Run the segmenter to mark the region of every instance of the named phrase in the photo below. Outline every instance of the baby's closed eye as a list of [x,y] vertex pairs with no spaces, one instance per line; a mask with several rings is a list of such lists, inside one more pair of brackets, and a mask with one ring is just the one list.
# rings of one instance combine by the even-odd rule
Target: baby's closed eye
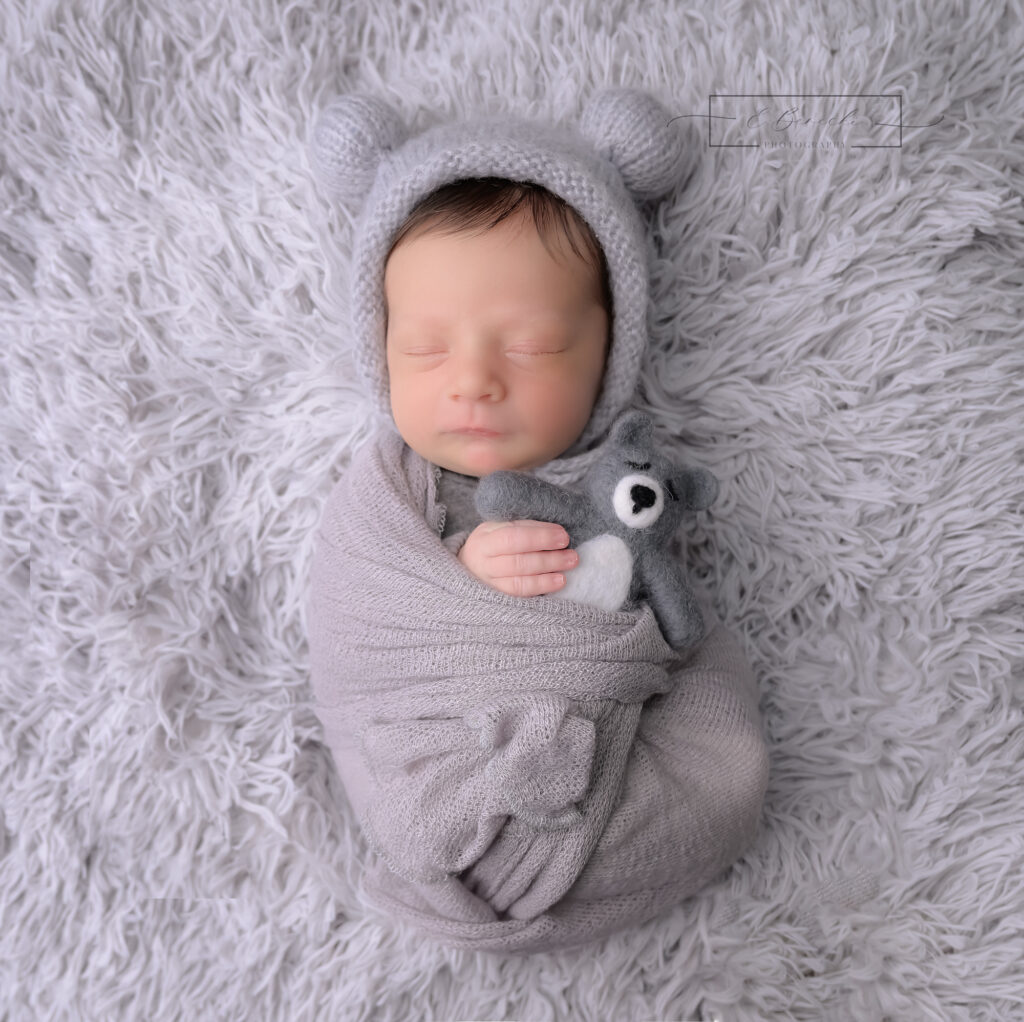
[[507,349],[507,354],[527,356],[528,357],[560,354],[566,350],[564,347],[555,345],[539,343],[534,344],[518,344]]

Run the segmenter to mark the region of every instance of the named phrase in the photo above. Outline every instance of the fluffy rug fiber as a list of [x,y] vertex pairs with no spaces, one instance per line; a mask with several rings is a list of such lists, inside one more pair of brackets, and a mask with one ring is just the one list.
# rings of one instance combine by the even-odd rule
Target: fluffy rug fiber
[[[312,3],[5,0],[0,13],[0,488],[3,621],[0,690],[0,1016],[4,1019],[508,1019],[939,1020],[1024,1018],[1024,343],[1024,17],[1018,0],[822,4],[566,0],[497,5],[489,0]],[[647,211],[657,250],[651,344],[641,397],[683,454],[720,477],[721,499],[688,533],[692,562],[755,664],[772,751],[772,781],[756,846],[711,888],[645,927],[560,955],[504,957],[432,947],[368,908],[361,893],[361,842],[311,712],[303,606],[313,531],[327,492],[374,423],[341,344],[338,278],[350,247],[349,211],[329,207],[313,186],[305,144],[316,111],[339,92],[361,89],[389,98],[415,127],[461,113],[507,110],[573,121],[592,88],[608,83],[647,87],[678,115],[692,142],[692,174],[666,204]],[[840,102],[865,113],[888,102],[865,136],[881,147],[813,146]],[[803,94],[809,116],[773,118],[768,100],[709,99],[709,94]],[[811,100],[809,94],[875,94],[896,100]]]

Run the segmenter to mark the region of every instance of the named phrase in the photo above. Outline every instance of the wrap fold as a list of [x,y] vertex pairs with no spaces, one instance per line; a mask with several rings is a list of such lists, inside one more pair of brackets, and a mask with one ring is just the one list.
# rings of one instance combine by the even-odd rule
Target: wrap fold
[[[508,597],[472,577],[440,540],[444,511],[436,502],[436,469],[410,450],[396,433],[384,429],[361,448],[328,499],[316,540],[307,613],[314,694],[325,737],[372,853],[366,876],[367,891],[378,903],[441,940],[463,946],[519,950],[577,943],[648,916],[707,880],[749,842],[764,789],[765,759],[751,677],[736,646],[719,626],[685,663],[666,643],[649,608],[613,613],[565,600]],[[598,893],[578,902],[573,891]]]

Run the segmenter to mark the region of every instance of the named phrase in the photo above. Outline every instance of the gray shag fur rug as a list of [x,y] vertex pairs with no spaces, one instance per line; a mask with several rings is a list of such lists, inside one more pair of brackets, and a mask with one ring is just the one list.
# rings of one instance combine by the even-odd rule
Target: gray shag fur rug
[[[465,0],[325,3],[6,0],[0,11],[0,611],[0,1019],[41,1019],[434,1019],[1004,1020],[1024,1017],[1024,212],[1024,18],[1019,0],[816,4]],[[576,951],[520,958],[451,951],[425,943],[367,907],[361,893],[361,843],[311,711],[303,605],[313,532],[326,494],[374,423],[341,344],[339,273],[350,247],[348,211],[330,207],[313,186],[305,144],[317,110],[342,91],[367,90],[391,100],[415,127],[456,115],[505,110],[573,122],[590,91],[606,83],[646,87],[681,117],[694,154],[688,186],[647,216],[656,241],[651,347],[641,401],[688,456],[722,480],[720,501],[688,535],[692,563],[755,664],[771,747],[772,781],[756,846],[712,887],[648,925]]]

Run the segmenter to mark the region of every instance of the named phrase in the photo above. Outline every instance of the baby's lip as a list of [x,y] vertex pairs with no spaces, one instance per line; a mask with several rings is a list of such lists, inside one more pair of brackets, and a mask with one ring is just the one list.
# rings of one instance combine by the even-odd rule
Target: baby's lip
[[498,431],[482,427],[476,427],[468,426],[466,427],[456,427],[448,431],[458,434],[483,437],[496,437],[502,434]]

